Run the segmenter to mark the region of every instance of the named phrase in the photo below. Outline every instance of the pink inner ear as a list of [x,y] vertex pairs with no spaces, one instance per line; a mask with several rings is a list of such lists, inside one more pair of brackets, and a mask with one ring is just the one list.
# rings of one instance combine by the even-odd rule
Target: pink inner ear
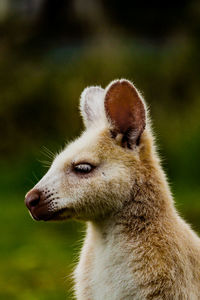
[[145,127],[145,110],[144,105],[138,93],[132,84],[125,80],[117,81],[112,84],[108,90],[105,97],[105,109],[108,117],[111,121],[117,131],[124,134],[131,131],[134,132],[136,139],[143,131]]

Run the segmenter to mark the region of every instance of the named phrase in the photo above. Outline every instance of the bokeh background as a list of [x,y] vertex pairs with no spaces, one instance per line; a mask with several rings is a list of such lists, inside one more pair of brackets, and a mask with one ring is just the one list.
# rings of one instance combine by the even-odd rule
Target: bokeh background
[[181,214],[200,233],[200,165],[199,161],[200,149],[200,4],[199,0],[160,1],[78,0],[16,0],[0,0],[0,176],[0,299],[37,300],[72,299],[70,274],[77,259],[77,254],[80,248],[85,225],[73,222],[61,223],[34,222],[30,217],[24,205],[24,195],[47,170],[47,165],[51,162],[52,154],[60,150],[65,143],[79,135],[83,128],[78,109],[79,95],[87,85],[101,85],[105,87],[112,79],[125,77],[132,80],[142,92],[149,105],[153,121],[153,125],[164,167],[167,172],[178,210]]

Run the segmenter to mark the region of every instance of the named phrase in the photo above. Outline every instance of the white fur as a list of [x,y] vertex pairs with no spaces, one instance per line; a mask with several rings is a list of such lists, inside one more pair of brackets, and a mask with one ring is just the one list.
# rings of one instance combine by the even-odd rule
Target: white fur
[[105,92],[103,88],[96,86],[91,87],[85,88],[81,95],[80,102],[80,109],[82,117],[83,117],[84,123],[87,128],[94,124],[94,123],[98,123],[99,119],[102,123],[102,121],[106,122],[104,107],[104,96]]
[[[110,299],[114,300],[123,299],[140,299],[137,287],[134,283],[132,271],[129,265],[130,258],[130,254],[124,247],[124,242],[119,234],[115,239],[114,237],[116,233],[116,229],[112,227],[112,224],[102,224],[102,227],[109,227],[109,233],[107,237],[107,243],[102,237],[102,232],[100,228],[93,225],[94,224],[89,224],[85,241],[83,248],[81,252],[80,261],[75,271],[76,287],[76,297],[80,300],[93,299],[97,300]],[[90,270],[85,269],[88,254],[91,253],[91,245],[93,245],[92,250],[93,250],[92,261],[92,269]],[[85,282],[86,273],[91,273]],[[86,292],[89,284],[90,288],[90,291]]]

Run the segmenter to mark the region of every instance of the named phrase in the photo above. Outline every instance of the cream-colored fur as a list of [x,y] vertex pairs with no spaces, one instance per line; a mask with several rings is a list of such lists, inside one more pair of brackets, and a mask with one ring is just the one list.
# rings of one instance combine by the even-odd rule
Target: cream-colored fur
[[[57,219],[63,219],[72,218],[85,220],[87,224],[87,233],[81,253],[79,262],[74,274],[75,282],[75,292],[77,300],[149,300],[153,299],[180,300],[195,300],[200,299],[200,240],[187,224],[179,216],[175,208],[165,175],[160,165],[159,159],[155,149],[145,105],[140,95],[130,82],[123,80],[112,82],[106,90],[97,87],[88,89],[82,94],[81,103],[81,112],[87,127],[85,132],[56,157],[50,169],[47,173],[35,187],[46,195],[48,210],[58,212]],[[118,128],[124,126],[124,120],[111,120],[119,112],[115,112],[115,96],[129,88],[135,90],[125,93],[125,97],[133,92],[136,110],[144,109],[146,115],[145,128],[140,131],[132,127],[133,137],[128,136],[129,141],[123,145],[124,132]],[[73,167],[83,163],[88,163],[96,167],[87,174],[80,174],[74,171]],[[143,128],[139,121],[144,112],[139,113],[138,122],[134,121],[134,126]],[[108,98],[108,112],[103,106],[109,91]],[[136,145],[136,139],[139,135],[139,141]],[[121,126],[116,126],[118,121]]]

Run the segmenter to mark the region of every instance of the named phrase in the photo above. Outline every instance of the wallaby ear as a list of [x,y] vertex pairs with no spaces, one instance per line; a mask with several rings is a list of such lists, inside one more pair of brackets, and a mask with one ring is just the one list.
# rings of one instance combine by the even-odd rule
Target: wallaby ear
[[91,126],[92,123],[97,121],[104,117],[105,120],[105,114],[104,110],[103,101],[105,91],[101,87],[95,86],[93,87],[89,87],[85,89],[84,90],[81,95],[80,102],[80,108],[81,114],[83,118],[84,123],[87,128]]
[[132,83],[127,80],[122,79],[113,82],[107,87],[106,91],[104,104],[105,106],[105,111],[108,119],[111,123],[113,136],[117,136],[118,134],[122,134],[122,145],[132,149],[133,144],[138,144],[142,133],[145,128],[146,122],[146,115],[145,106],[143,101],[139,93],[133,85]]

